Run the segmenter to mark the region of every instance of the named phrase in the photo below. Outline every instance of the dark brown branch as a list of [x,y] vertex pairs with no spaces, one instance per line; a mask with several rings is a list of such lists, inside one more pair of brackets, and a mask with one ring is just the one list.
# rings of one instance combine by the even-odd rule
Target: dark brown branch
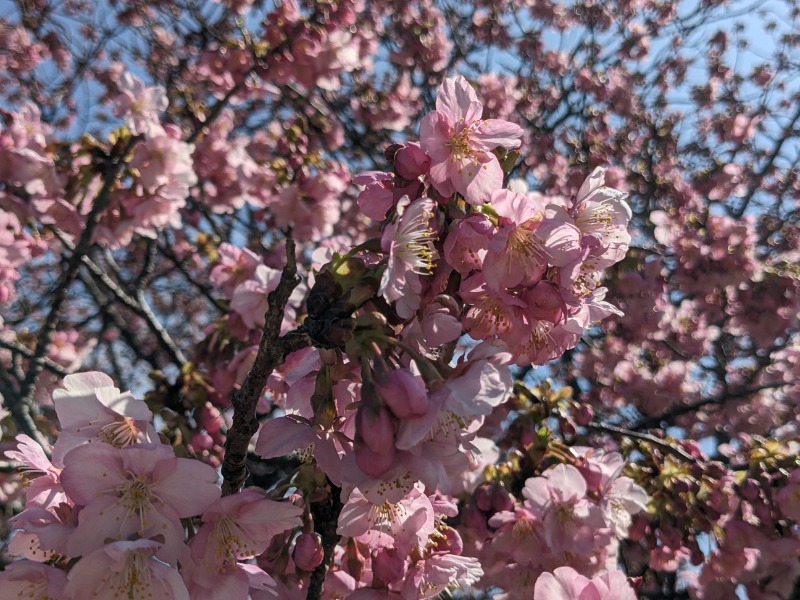
[[[27,359],[31,359],[34,355],[33,351],[18,343],[11,341],[0,339],[0,348],[4,348]],[[46,357],[41,360],[44,368],[63,378],[70,373],[67,369],[50,359]]]
[[227,433],[225,448],[225,456],[221,470],[223,478],[222,493],[225,496],[237,493],[243,486],[248,474],[246,463],[248,447],[253,436],[258,428],[258,421],[256,417],[256,406],[269,376],[276,367],[280,365],[289,353],[308,345],[310,341],[302,329],[292,331],[280,337],[280,331],[286,305],[292,292],[299,282],[296,265],[295,244],[291,238],[287,238],[286,243],[287,263],[283,270],[279,284],[268,296],[268,304],[262,336],[254,363],[242,388],[233,394],[232,403],[234,409],[233,422]]
[[[142,289],[137,286],[135,299],[119,285],[96,263],[87,255],[81,256],[81,261],[87,268],[97,282],[117,300],[127,308],[145,320],[150,330],[155,336],[159,344],[175,364],[180,368],[187,360],[181,350],[166,329],[153,312],[146,300]],[[59,230],[55,229],[55,233],[64,244],[70,249],[69,242]]]
[[656,427],[660,427],[662,423],[666,423],[671,424],[674,419],[680,416],[694,412],[711,405],[723,405],[728,401],[742,400],[753,394],[763,390],[772,389],[776,389],[784,386],[784,383],[771,383],[768,384],[750,387],[733,393],[728,393],[721,397],[715,397],[705,398],[694,403],[688,404],[680,404],[658,415],[641,419],[628,425],[629,430],[636,431]]
[[311,503],[311,510],[314,520],[315,532],[321,536],[324,553],[322,562],[312,572],[306,598],[310,600],[320,600],[324,591],[324,581],[328,570],[333,558],[335,548],[341,538],[337,531],[338,519],[343,506],[340,498],[341,490],[329,481],[330,492],[323,501]]

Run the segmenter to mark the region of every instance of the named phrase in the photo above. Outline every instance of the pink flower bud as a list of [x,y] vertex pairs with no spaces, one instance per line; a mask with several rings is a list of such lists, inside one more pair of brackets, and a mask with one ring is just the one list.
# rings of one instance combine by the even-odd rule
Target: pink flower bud
[[385,474],[394,464],[395,458],[395,449],[392,445],[391,451],[386,453],[378,453],[373,451],[363,443],[357,440],[355,446],[355,457],[357,466],[366,474],[372,477],[378,478]]
[[582,426],[586,426],[593,420],[594,416],[594,412],[592,407],[588,405],[584,404],[580,404],[576,409],[574,417],[576,422],[577,423]]
[[195,452],[200,452],[204,450],[210,450],[214,445],[214,441],[208,433],[200,431],[192,434],[190,443],[192,448]]
[[383,376],[377,384],[379,393],[392,412],[397,418],[404,419],[423,416],[427,412],[428,406],[428,393],[423,381],[406,370],[394,370]]
[[492,493],[490,487],[486,486],[481,486],[475,492],[475,504],[477,508],[484,512],[489,512],[492,507]]
[[402,178],[408,181],[414,180],[420,176],[425,174],[429,171],[431,163],[431,157],[416,144],[410,144],[402,148],[395,154],[394,161],[396,173]]
[[219,432],[223,424],[223,420],[219,410],[210,403],[208,402],[198,411],[197,418],[203,428],[210,433]]
[[293,554],[293,558],[298,568],[307,571],[312,571],[322,562],[324,555],[324,550],[322,546],[321,536],[316,533],[303,533],[298,538],[296,542]]
[[389,411],[384,407],[376,407],[368,405],[362,405],[358,410],[356,418],[357,435],[371,451],[381,454],[393,452],[395,440],[394,421]]
[[510,511],[514,510],[515,504],[514,498],[504,488],[500,488],[495,491],[492,501],[492,507],[494,511],[499,512]]
[[396,548],[383,548],[376,553],[373,559],[372,565],[374,575],[380,579],[384,583],[389,584],[404,579],[407,569],[406,557],[399,552]]

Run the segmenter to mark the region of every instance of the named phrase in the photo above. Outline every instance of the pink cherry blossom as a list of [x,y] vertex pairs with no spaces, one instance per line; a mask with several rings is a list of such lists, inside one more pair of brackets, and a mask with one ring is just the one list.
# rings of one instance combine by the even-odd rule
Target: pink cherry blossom
[[64,444],[69,436],[76,438],[75,442],[82,441],[101,441],[119,447],[139,442],[158,442],[158,437],[152,423],[152,413],[144,402],[135,398],[130,392],[120,393],[109,376],[98,372],[90,372],[65,376],[62,387],[53,391],[53,401],[62,429],[62,436],[59,440],[59,445]]
[[419,308],[419,300],[413,292],[409,294],[409,287],[413,287],[415,282],[419,283],[419,277],[431,273],[434,261],[438,259],[438,253],[433,244],[437,235],[435,230],[436,204],[426,197],[411,202],[407,199],[397,204],[398,218],[384,229],[381,245],[388,254],[388,263],[382,276],[379,292],[388,302],[403,301],[398,307],[401,316],[410,316],[410,309]]
[[571,218],[546,218],[543,205],[530,197],[505,190],[498,190],[491,195],[492,206],[501,218],[499,231],[492,237],[483,266],[483,272],[488,286],[494,290],[534,284],[540,280],[548,266],[565,266],[578,258],[580,250],[580,235]]
[[119,80],[119,89],[120,95],[116,97],[114,111],[117,116],[124,117],[133,134],[137,135],[145,133],[149,123],[157,123],[160,115],[168,106],[168,99],[164,89],[159,86],[146,87],[141,80],[129,72],[125,72]]
[[101,546],[106,539],[125,539],[132,534],[147,537],[161,534],[165,539],[164,545],[159,550],[159,558],[168,562],[176,561],[184,536],[180,519],[201,514],[219,497],[220,491],[216,485],[217,475],[213,468],[196,460],[177,458],[168,446],[156,444],[139,444],[119,449],[105,444],[87,444],[71,450],[65,457],[65,467],[62,478],[65,491],[73,501],[84,506],[79,516],[78,525],[70,540],[69,549],[72,556],[84,555]]
[[122,597],[131,598],[149,598],[169,600],[189,600],[189,595],[178,570],[154,558],[162,544],[146,539],[133,541],[117,541],[100,547],[85,556],[73,566],[69,573],[64,592],[67,598],[74,600],[90,597],[102,600],[115,600]]
[[265,491],[249,486],[239,493],[219,499],[202,514],[203,524],[197,533],[190,541],[193,557],[203,563],[207,569],[222,569],[227,566],[235,565],[237,561],[250,558],[262,553],[267,547],[274,535],[301,525],[302,509],[288,502],[277,502],[267,498]]
[[452,79],[446,79],[440,87],[436,102],[436,111],[426,116],[421,123],[420,142],[422,148],[431,158],[430,178],[439,193],[447,197],[458,191],[470,204],[478,205],[488,200],[489,195],[502,186],[503,172],[498,160],[491,151],[498,147],[509,149],[518,148],[523,131],[518,125],[498,119],[481,120],[483,108],[470,84],[462,76]]
[[8,598],[18,598],[45,599],[62,597],[64,588],[67,583],[67,573],[53,566],[27,560],[23,560],[10,563],[0,573],[0,583],[2,587],[4,596]]
[[528,479],[523,490],[523,495],[526,499],[525,505],[542,519],[545,533],[545,540],[554,552],[569,551],[588,552],[593,548],[598,531],[604,524],[600,511],[586,497],[587,488],[586,483],[579,471],[574,466],[561,464],[549,469],[540,477]]
[[341,454],[348,445],[346,438],[337,435],[331,430],[325,430],[321,425],[313,425],[305,418],[293,415],[271,419],[262,426],[256,441],[255,452],[265,458],[283,456],[296,450],[300,450],[301,458],[307,460],[313,457],[321,469],[338,485],[342,482]]
[[19,434],[17,438],[18,442],[18,450],[7,450],[4,455],[10,459],[18,461],[23,464],[26,471],[33,473],[41,473],[41,475],[33,479],[29,484],[26,495],[26,507],[40,507],[45,508],[67,502],[67,498],[62,487],[61,477],[62,469],[54,464],[48,459],[40,445],[34,440],[24,434]]
[[434,532],[434,512],[430,500],[415,487],[398,502],[383,501],[379,503],[373,503],[357,489],[352,492],[341,512],[337,532],[341,535],[356,537],[373,548],[396,547],[403,552],[409,552],[415,547],[426,543],[430,534]]
[[533,600],[635,600],[636,596],[623,573],[616,571],[609,572],[590,580],[569,567],[562,567],[557,569],[552,573],[543,573],[537,581],[535,586]]

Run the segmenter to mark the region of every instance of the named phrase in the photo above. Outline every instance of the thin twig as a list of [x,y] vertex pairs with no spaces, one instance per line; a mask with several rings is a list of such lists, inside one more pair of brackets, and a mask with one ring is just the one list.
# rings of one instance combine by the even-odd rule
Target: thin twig
[[45,452],[49,452],[47,441],[37,428],[30,414],[30,409],[38,380],[44,366],[43,359],[47,353],[54,334],[61,319],[61,312],[68,295],[70,287],[77,277],[81,267],[83,256],[87,254],[93,242],[94,233],[103,213],[110,203],[112,190],[120,173],[124,167],[126,158],[133,147],[141,138],[135,136],[128,139],[126,143],[106,158],[103,170],[103,184],[96,197],[91,211],[87,217],[84,229],[74,251],[68,260],[67,267],[54,291],[50,309],[43,325],[38,334],[36,347],[31,358],[27,374],[20,387],[20,394],[6,399],[6,405],[22,431],[37,441],[43,448]]
[[[0,348],[4,348],[22,356],[28,359],[32,359],[34,355],[34,352],[28,348],[16,342],[0,339]],[[41,359],[44,368],[49,370],[60,377],[64,377],[70,374],[70,371],[49,358],[45,357]]]
[[695,463],[698,459],[677,446],[670,444],[668,441],[650,434],[646,434],[615,426],[592,421],[587,427],[592,430],[608,433],[617,437],[630,438],[647,442],[656,446],[666,452],[689,462]]
[[[118,284],[96,263],[86,254],[81,257],[82,262],[97,281],[117,300],[144,320],[150,330],[155,336],[161,346],[175,364],[180,368],[186,361],[185,356],[164,326],[155,315],[147,302],[142,289],[137,286],[135,299]],[[55,233],[63,243],[70,244],[59,230],[54,229]]]

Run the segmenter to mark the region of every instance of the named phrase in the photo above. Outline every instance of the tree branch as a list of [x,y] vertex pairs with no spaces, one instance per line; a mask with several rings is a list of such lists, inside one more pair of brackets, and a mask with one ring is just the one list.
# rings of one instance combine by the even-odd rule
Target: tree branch
[[661,449],[666,453],[671,454],[688,462],[697,463],[697,458],[691,455],[684,450],[671,444],[667,441],[650,434],[645,434],[615,426],[596,422],[592,422],[587,425],[588,429],[605,432],[617,437],[625,437],[639,440],[647,442]]
[[222,491],[223,496],[237,493],[243,486],[248,474],[246,464],[249,443],[258,428],[258,421],[256,417],[256,407],[268,377],[276,367],[280,365],[288,354],[293,351],[309,345],[310,341],[301,327],[283,336],[279,336],[286,305],[292,292],[299,282],[297,271],[294,240],[287,236],[286,245],[287,264],[283,269],[280,281],[276,289],[268,295],[268,304],[262,336],[254,363],[242,388],[233,394],[232,403],[234,409],[233,422],[227,433],[224,462],[221,469],[223,478]]
[[23,431],[37,441],[48,452],[48,444],[36,427],[31,417],[29,406],[32,402],[37,382],[44,367],[43,361],[61,317],[61,312],[71,286],[77,277],[82,263],[82,257],[86,255],[93,242],[92,238],[103,213],[110,202],[111,192],[124,165],[127,155],[141,137],[135,136],[128,139],[126,143],[120,147],[115,147],[111,155],[107,156],[102,172],[103,176],[103,184],[94,201],[92,209],[87,217],[85,226],[78,243],[68,261],[66,269],[54,291],[50,309],[38,336],[36,347],[31,358],[26,377],[21,386],[19,395],[5,399],[6,405]]
[[323,501],[311,503],[311,510],[314,520],[315,532],[321,536],[324,554],[322,562],[312,572],[306,598],[310,600],[320,600],[324,591],[324,581],[328,570],[333,558],[335,548],[341,537],[337,532],[338,519],[343,506],[340,496],[342,490],[329,482],[330,492]]

